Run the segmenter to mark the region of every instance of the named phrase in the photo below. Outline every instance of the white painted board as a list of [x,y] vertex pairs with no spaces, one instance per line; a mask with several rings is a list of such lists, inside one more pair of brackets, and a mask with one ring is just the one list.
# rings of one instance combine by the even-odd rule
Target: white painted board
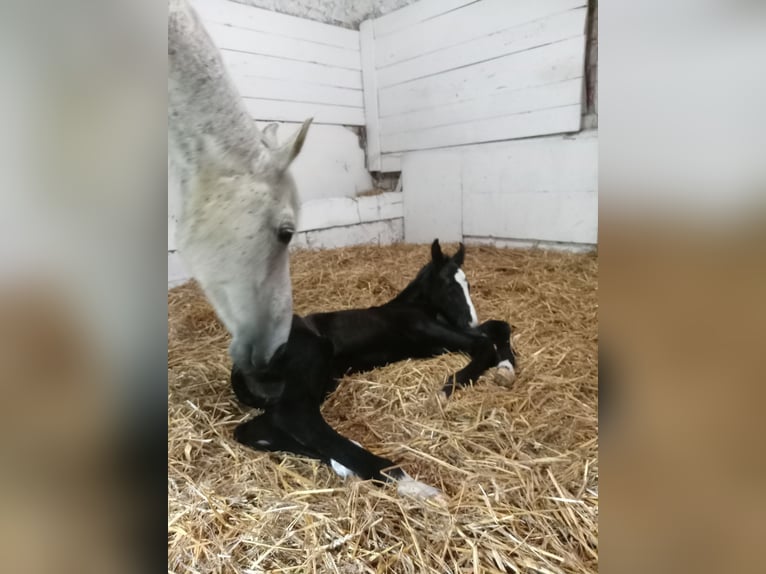
[[282,14],[274,11],[262,9],[227,0],[191,0],[192,5],[196,8],[204,22],[212,22],[264,32],[277,36],[301,39],[311,38],[314,42],[343,48],[349,50],[358,50],[358,35],[355,31],[310,20]]
[[570,137],[556,136],[406,153],[402,155],[402,175],[404,187],[405,240],[420,243],[443,237],[453,242],[465,236],[515,240],[586,244],[597,243],[598,197],[597,139],[592,132]]
[[545,18],[513,26],[495,33],[479,37],[473,40],[436,51],[427,50],[409,59],[378,69],[378,82],[381,87],[388,87],[418,78],[436,74],[460,67],[519,52],[583,34],[586,20],[586,7],[567,11]]
[[402,171],[404,202],[405,241],[412,243],[425,243],[437,238],[444,241],[459,241],[462,237],[462,198],[460,153],[455,150],[432,150],[427,152],[403,154],[402,159]]
[[245,106],[253,117],[260,120],[283,121],[301,121],[311,117],[318,124],[322,123],[360,126],[364,125],[364,112],[361,108],[314,103],[282,101],[256,98],[244,98]]
[[571,137],[559,136],[468,147],[462,152],[463,222],[463,234],[469,236],[576,243],[596,243],[598,224],[598,148],[596,136],[590,132]]
[[227,68],[235,78],[239,76],[249,76],[298,81],[302,83],[349,88],[361,90],[362,86],[361,72],[353,70],[302,61],[284,59],[271,56],[266,56],[233,51],[223,49],[220,54]]
[[577,37],[472,65],[397,85],[380,89],[379,97],[380,113],[383,118],[393,115],[485,96],[499,90],[511,90],[528,88],[583,77],[585,41]]
[[492,118],[413,131],[381,136],[381,147],[384,152],[413,150],[454,146],[479,142],[489,142],[560,133],[577,132],[581,125],[581,105],[572,105],[515,114],[498,118]]
[[338,197],[314,200],[302,203],[297,231],[306,231],[353,225],[403,217],[403,201],[401,193],[385,193],[377,195],[358,197]]
[[[421,22],[416,27],[401,30],[386,36],[379,37],[376,48],[376,66],[380,68],[411,59],[427,53],[436,52],[530,22],[548,18],[553,15],[574,9],[587,7],[586,0],[480,0]],[[487,53],[485,57],[492,57],[492,53]],[[585,30],[581,26],[580,33]]]
[[442,14],[476,2],[478,0],[420,0],[405,7],[382,16],[374,20],[374,30],[376,37],[382,37],[388,34],[414,26],[419,23]]
[[288,37],[227,25],[218,24],[209,22],[206,27],[215,44],[221,49],[225,49],[242,52],[276,57],[284,59],[312,62],[329,66],[356,70],[360,70],[360,61],[359,50],[349,50],[320,43],[315,41],[309,37],[305,38]]

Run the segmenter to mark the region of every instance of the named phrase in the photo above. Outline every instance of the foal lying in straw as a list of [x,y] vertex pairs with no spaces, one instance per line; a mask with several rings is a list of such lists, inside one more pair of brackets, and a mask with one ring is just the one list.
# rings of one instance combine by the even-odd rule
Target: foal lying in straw
[[465,252],[463,244],[452,258],[443,254],[437,238],[431,246],[431,259],[404,290],[388,303],[378,307],[312,314],[302,318],[294,314],[288,343],[279,349],[268,367],[254,375],[245,373],[235,365],[231,374],[233,389],[240,402],[265,411],[236,428],[235,436],[238,441],[258,450],[291,452],[323,461],[342,477],[355,475],[363,479],[396,482],[399,493],[444,503],[442,492],[412,478],[392,461],[375,455],[333,430],[322,417],[319,407],[343,375],[371,369],[408,358],[427,358],[450,352],[465,352],[472,358],[468,365],[448,378],[442,390],[444,400],[456,389],[472,383],[490,368],[497,367],[509,383],[514,379],[516,362],[510,339],[511,329],[507,322],[492,320],[479,324],[469,292],[469,286],[462,268]]

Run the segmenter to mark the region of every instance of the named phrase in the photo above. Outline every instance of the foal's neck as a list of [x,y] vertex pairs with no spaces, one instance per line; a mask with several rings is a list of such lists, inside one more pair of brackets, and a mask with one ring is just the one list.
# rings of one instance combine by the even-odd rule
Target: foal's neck
[[429,299],[426,292],[424,277],[428,268],[423,268],[413,280],[394,298],[387,303],[387,305],[398,304],[424,305],[428,305]]

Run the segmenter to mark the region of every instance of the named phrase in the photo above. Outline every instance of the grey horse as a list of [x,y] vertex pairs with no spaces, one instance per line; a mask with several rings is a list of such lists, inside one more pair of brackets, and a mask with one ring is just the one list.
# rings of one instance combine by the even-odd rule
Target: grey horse
[[288,245],[296,227],[298,207],[295,184],[288,168],[302,148],[311,120],[306,120],[299,131],[281,146],[275,143],[272,132],[262,133],[255,124],[225,68],[220,55],[193,8],[184,0],[169,0],[168,44],[168,163],[174,179],[180,187],[181,209],[177,231],[177,245],[181,256],[191,275],[198,281],[219,318],[232,336],[230,351],[234,364],[248,372],[254,372],[264,367],[289,336],[292,314],[292,301],[289,268]]

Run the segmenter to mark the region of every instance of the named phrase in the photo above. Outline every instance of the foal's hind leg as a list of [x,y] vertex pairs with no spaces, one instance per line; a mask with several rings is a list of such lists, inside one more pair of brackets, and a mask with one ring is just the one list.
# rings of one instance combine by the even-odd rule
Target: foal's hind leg
[[287,452],[300,455],[319,460],[326,463],[331,462],[321,456],[318,451],[304,445],[274,425],[268,414],[261,414],[237,426],[234,432],[234,438],[242,444],[258,450],[276,452]]
[[415,497],[442,505],[446,504],[446,498],[439,490],[412,478],[406,472],[389,460],[371,453],[357,443],[346,438],[338,433],[323,419],[318,406],[306,401],[294,403],[281,403],[275,406],[273,421],[274,425],[292,437],[306,451],[319,453],[314,457],[329,463],[335,472],[343,477],[354,475],[366,480],[371,479],[381,482],[392,482],[396,483],[399,494]]
[[[336,474],[343,478],[353,476],[354,472],[333,459],[322,456],[319,451],[303,444],[287,433],[276,427],[268,414],[264,414],[255,417],[239,425],[234,432],[234,436],[237,441],[256,450],[275,452],[285,452],[299,455],[318,460],[330,466]],[[357,445],[361,447],[356,441],[350,441]]]

